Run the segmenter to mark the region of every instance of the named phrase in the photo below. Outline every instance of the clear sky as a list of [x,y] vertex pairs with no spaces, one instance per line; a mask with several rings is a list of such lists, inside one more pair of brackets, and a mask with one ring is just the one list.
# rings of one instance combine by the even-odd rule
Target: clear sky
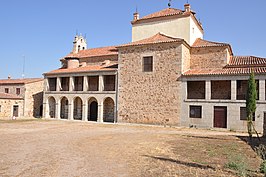
[[[77,30],[79,33],[86,34],[89,48],[116,45],[127,43],[131,41],[131,21],[137,6],[141,17],[148,14],[167,8],[168,0],[93,0],[0,0],[0,58],[1,62],[0,69],[0,78],[7,78],[9,74],[13,78],[21,78],[23,71],[23,54],[25,57],[25,77],[42,77],[43,73],[60,67],[59,59],[63,57],[72,50],[72,43]],[[231,44],[235,55],[253,55],[262,57],[266,57],[266,22],[265,18],[266,0],[188,0],[192,8],[202,23],[204,28],[205,34],[204,38],[208,40],[220,42],[226,42]],[[172,7],[182,9],[187,0],[172,0]]]

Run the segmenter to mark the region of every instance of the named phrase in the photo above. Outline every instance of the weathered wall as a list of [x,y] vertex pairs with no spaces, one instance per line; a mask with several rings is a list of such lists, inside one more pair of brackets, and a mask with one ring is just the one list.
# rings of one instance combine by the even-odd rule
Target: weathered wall
[[228,49],[225,47],[199,47],[195,48],[191,48],[191,59],[190,63],[191,69],[195,69],[214,68],[221,68],[225,66],[229,60]]
[[22,84],[8,84],[10,85],[5,84],[1,85],[0,83],[0,92],[5,93],[5,88],[8,88],[9,90],[9,94],[13,94],[16,95],[16,89],[19,88],[20,90],[20,94],[17,96],[24,97],[25,92],[24,85]]
[[[172,43],[170,44],[158,44],[121,48],[119,50],[119,56],[118,103],[118,121],[122,122],[156,124],[163,124],[165,123],[177,125],[179,124],[180,109],[180,87],[181,81],[178,80],[181,75],[181,69],[182,45],[177,43]],[[142,60],[144,56],[153,56],[153,72],[143,72]]]
[[11,119],[13,115],[13,107],[14,105],[18,105],[19,107],[19,118],[22,114],[23,116],[23,102],[25,102],[21,99],[22,100],[5,99],[0,99],[0,119]]
[[44,86],[43,85],[44,81],[38,81],[40,82],[36,82],[28,84],[25,85],[26,90],[25,95],[25,112],[24,116],[35,117],[39,117],[41,116],[43,99],[43,90]]

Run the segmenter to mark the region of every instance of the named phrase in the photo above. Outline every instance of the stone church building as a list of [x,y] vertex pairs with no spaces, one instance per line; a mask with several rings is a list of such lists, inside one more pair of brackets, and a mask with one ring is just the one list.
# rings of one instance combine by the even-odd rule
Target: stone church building
[[44,114],[46,118],[107,122],[117,122],[171,125],[191,127],[218,128],[225,128],[235,130],[246,130],[246,114],[245,101],[247,86],[247,81],[251,72],[255,73],[258,95],[257,110],[254,116],[254,122],[258,131],[262,132],[266,122],[266,96],[265,87],[266,59],[252,56],[235,56],[230,45],[226,43],[214,42],[203,39],[204,30],[201,24],[191,9],[189,4],[185,4],[184,10],[168,8],[140,18],[136,11],[132,23],[132,42],[116,46],[87,49],[86,39],[76,35],[72,52],[61,59],[62,67],[44,74],[45,79],[44,100]]

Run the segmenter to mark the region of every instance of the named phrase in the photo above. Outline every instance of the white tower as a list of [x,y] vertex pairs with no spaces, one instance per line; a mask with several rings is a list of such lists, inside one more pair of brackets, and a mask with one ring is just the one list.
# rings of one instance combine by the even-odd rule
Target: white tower
[[77,53],[82,50],[86,50],[87,48],[87,43],[85,38],[81,35],[80,36],[76,35],[74,39],[73,46],[72,54],[73,53]]

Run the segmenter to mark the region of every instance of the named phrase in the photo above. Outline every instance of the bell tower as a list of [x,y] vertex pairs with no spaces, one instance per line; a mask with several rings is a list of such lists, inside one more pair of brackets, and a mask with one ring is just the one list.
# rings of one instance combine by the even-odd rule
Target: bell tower
[[77,53],[82,50],[86,50],[87,49],[87,45],[86,38],[81,35],[76,35],[73,42],[73,48],[72,53]]

